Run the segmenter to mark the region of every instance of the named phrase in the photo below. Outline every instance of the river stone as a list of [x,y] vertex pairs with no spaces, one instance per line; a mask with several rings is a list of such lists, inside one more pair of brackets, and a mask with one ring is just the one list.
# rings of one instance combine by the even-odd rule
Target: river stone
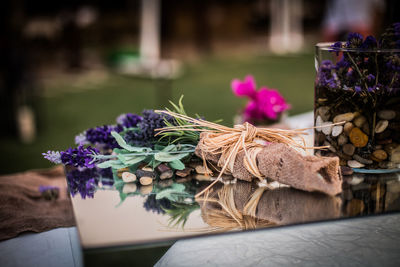
[[368,135],[370,134],[370,128],[368,122],[367,122],[365,123],[364,123],[361,129],[362,129],[362,131]]
[[328,149],[333,152],[335,153],[336,151],[335,147],[331,145],[328,141],[325,141],[323,145],[326,146],[328,146]]
[[340,114],[334,117],[333,121],[334,123],[343,122],[348,122],[353,120],[356,114],[354,113],[349,112],[349,113]]
[[382,110],[377,113],[377,114],[380,119],[386,120],[390,120],[395,118],[396,116],[396,112],[392,110]]
[[354,127],[353,123],[349,122],[348,122],[344,124],[344,133],[347,135],[349,135],[351,131]]
[[356,147],[364,147],[367,145],[368,141],[368,136],[362,132],[359,128],[356,127],[352,129],[349,135],[351,143]]
[[375,129],[375,133],[382,133],[388,126],[389,122],[386,120],[380,120],[376,125]]
[[332,127],[332,122],[326,122],[322,123],[322,125],[324,127],[321,128],[322,132],[326,135],[330,135],[332,131],[333,125]]
[[341,173],[344,177],[345,176],[352,175],[353,173],[353,169],[349,167],[345,166],[342,166],[340,167]]
[[400,147],[397,147],[397,148],[393,150],[390,157],[390,161],[394,163],[400,163]]
[[315,126],[319,128],[315,128],[316,131],[321,132],[322,130],[322,129],[318,127],[321,126],[323,124],[323,120],[322,120],[321,116],[317,116]]
[[316,111],[316,114],[320,116],[321,116],[321,117],[323,121],[327,121],[329,118],[329,109],[331,109],[327,106],[323,106],[319,107]]
[[354,156],[353,154],[353,159],[363,164],[367,164],[368,165],[373,163],[373,161],[372,160],[366,159],[356,154]]
[[390,144],[385,144],[384,149],[390,156],[394,150],[398,147],[398,144],[396,143],[388,143]]
[[137,178],[135,174],[128,172],[123,172],[122,175],[122,180],[126,183],[130,183],[136,181],[136,177]]
[[319,132],[316,136],[316,140],[318,145],[322,144],[326,139],[326,137],[323,133]]
[[366,121],[366,117],[364,116],[357,116],[359,117],[355,118],[353,122],[356,127],[361,128],[364,124]]
[[355,147],[351,144],[346,144],[342,147],[343,153],[345,153],[347,155],[351,156],[353,155],[355,151]]
[[378,162],[382,161],[386,159],[388,155],[387,154],[384,150],[377,150],[372,153],[372,159]]
[[352,168],[361,168],[365,166],[365,165],[355,160],[349,160],[347,163],[348,166]]
[[339,136],[337,140],[339,146],[342,146],[348,142],[348,137],[346,135],[343,134],[339,135]]
[[332,130],[332,136],[336,137],[340,135],[343,131],[343,126],[339,125],[337,125],[333,127]]

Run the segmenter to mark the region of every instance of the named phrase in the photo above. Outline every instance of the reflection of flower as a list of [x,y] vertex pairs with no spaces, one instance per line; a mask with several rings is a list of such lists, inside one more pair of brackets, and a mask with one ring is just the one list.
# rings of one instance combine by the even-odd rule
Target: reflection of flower
[[98,184],[101,179],[102,184],[111,186],[113,184],[111,168],[104,169],[92,168],[79,168],[73,170],[67,171],[66,178],[67,176],[67,181],[71,195],[75,196],[78,192],[84,200],[87,196],[89,198],[93,198]]
[[277,90],[266,87],[259,88],[261,89],[256,91],[256,84],[253,76],[249,75],[242,81],[235,79],[232,81],[231,86],[233,91],[236,96],[242,97],[246,96],[250,98],[249,102],[246,106],[244,110],[244,116],[245,121],[264,120],[277,120],[282,113],[290,108],[290,106],[285,100],[281,94]]

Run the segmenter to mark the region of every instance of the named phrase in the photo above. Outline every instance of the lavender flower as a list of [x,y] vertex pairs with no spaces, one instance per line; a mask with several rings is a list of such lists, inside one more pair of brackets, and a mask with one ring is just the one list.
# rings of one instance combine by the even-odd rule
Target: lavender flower
[[137,125],[139,129],[138,131],[131,131],[127,133],[124,137],[129,144],[136,146],[148,147],[152,147],[157,138],[154,137],[155,133],[155,129],[161,128],[165,127],[165,119],[173,124],[174,120],[172,117],[162,114],[155,113],[153,110],[144,110],[142,113],[142,119]]
[[43,153],[41,154],[45,157],[44,158],[56,164],[58,164],[62,163],[61,158],[61,153],[58,151],[48,151],[47,153]]
[[111,148],[111,149],[119,147],[116,141],[112,135],[111,134],[112,131],[121,132],[123,129],[123,127],[119,125],[115,126],[111,125],[105,125],[103,126],[88,129],[85,133],[87,142],[91,143],[92,144],[97,144],[104,145],[106,149],[107,148]]
[[340,42],[335,42],[331,47],[334,52],[335,50],[337,57],[339,54],[340,50],[342,47],[342,42],[338,41]]
[[337,78],[336,76],[332,74],[332,70],[334,67],[333,63],[329,60],[325,60],[321,62],[320,70],[319,70],[317,78],[318,84],[320,84],[322,86],[326,86],[334,89],[338,87]]
[[116,120],[118,124],[123,126],[124,127],[129,128],[136,127],[138,123],[142,121],[143,118],[140,116],[135,114],[129,113],[125,113],[127,114],[122,114],[119,116],[118,116],[117,120]]
[[360,93],[362,90],[360,86],[355,86],[354,89],[356,93]]
[[89,144],[89,142],[86,137],[86,132],[84,132],[76,136],[75,137],[75,144],[80,145],[84,145]]
[[98,153],[100,152],[96,149],[91,147],[90,146],[86,148],[81,145],[77,147],[79,148],[70,148],[65,151],[61,151],[61,162],[65,165],[69,165],[77,167],[83,167],[92,168],[96,165],[92,162],[93,160],[93,155]]

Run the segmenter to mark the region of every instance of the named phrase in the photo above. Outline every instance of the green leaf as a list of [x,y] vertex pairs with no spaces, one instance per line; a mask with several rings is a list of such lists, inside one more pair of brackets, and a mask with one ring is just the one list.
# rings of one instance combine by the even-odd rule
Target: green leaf
[[144,156],[129,155],[119,154],[121,155],[117,155],[118,159],[126,165],[133,165],[141,162],[145,160],[147,156],[143,155]]
[[178,159],[170,162],[169,161],[169,166],[174,169],[178,170],[182,170],[186,167],[185,166],[182,162],[182,161]]
[[110,167],[114,169],[120,169],[126,167],[126,165],[119,160],[109,160],[96,165],[99,168],[108,168]]
[[114,131],[112,131],[111,134],[115,139],[117,141],[118,145],[127,150],[131,152],[147,152],[152,149],[149,148],[141,147],[134,147],[126,143],[126,142],[121,135]]
[[177,160],[179,160],[189,155],[189,153],[187,152],[182,153],[178,154],[171,154],[167,152],[159,152],[154,155],[154,157],[155,159],[162,162],[171,162]]

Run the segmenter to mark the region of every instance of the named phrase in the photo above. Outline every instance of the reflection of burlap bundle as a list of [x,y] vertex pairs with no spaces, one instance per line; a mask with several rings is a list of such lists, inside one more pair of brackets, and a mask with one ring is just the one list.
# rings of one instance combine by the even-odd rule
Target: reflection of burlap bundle
[[[262,176],[296,188],[307,191],[319,191],[331,195],[335,195],[341,192],[342,179],[339,174],[339,165],[338,158],[328,157],[304,156],[292,148],[282,143],[270,143],[258,151],[255,156],[258,170]],[[246,165],[246,161],[245,152],[243,151],[238,153],[232,170],[228,171],[236,178],[247,181],[252,181],[256,176],[250,172]],[[221,159],[218,154],[208,153],[200,149],[196,149],[196,154],[201,157],[202,155],[213,165],[220,167],[225,163]]]
[[309,193],[297,190],[287,187],[273,189],[259,188],[253,183],[243,182],[239,181],[235,184],[224,185],[216,184],[208,195],[197,199],[200,203],[201,211],[203,219],[206,223],[218,230],[243,229],[252,229],[266,227],[274,225],[282,225],[338,218],[340,215],[341,199],[338,197],[334,197],[316,193]]

